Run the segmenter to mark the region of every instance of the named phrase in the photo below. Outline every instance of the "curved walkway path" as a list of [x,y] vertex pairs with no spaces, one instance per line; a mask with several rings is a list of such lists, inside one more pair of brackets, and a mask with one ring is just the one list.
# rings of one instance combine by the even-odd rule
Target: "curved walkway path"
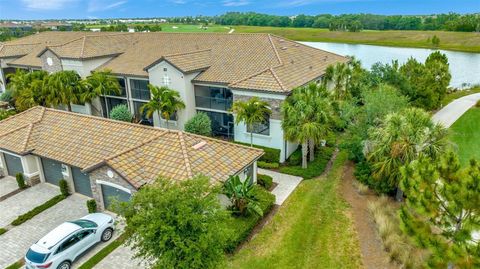
[[439,123],[448,128],[457,120],[468,110],[476,104],[480,99],[480,93],[477,93],[469,95],[457,99],[453,101],[443,108],[436,113],[434,115],[432,118],[434,122]]

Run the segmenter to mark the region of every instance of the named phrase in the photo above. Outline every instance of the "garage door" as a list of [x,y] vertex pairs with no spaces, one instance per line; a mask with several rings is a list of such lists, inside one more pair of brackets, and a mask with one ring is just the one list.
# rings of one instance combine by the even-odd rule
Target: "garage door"
[[90,183],[90,179],[88,174],[82,173],[80,169],[75,167],[72,167],[72,171],[75,190],[77,192],[90,197],[93,197]]
[[125,202],[130,200],[131,194],[119,189],[108,185],[103,185],[102,183],[102,193],[103,197],[104,205],[106,209],[110,209],[112,202],[113,199],[117,199],[120,201]]
[[46,182],[48,182],[55,185],[59,185],[59,180],[63,179],[62,168],[62,163],[49,159],[45,158],[41,158],[42,165],[45,178]]
[[14,176],[18,173],[24,173],[22,163],[20,158],[6,153],[4,153],[4,156],[8,172],[8,175],[13,176]]

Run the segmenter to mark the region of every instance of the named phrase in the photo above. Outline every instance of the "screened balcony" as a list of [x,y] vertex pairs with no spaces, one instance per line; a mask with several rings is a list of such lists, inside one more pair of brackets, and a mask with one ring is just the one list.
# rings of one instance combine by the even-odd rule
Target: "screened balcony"
[[204,108],[208,109],[224,111],[228,111],[232,107],[233,97],[232,93],[229,89],[216,87],[200,86],[195,85],[195,99],[197,108]]

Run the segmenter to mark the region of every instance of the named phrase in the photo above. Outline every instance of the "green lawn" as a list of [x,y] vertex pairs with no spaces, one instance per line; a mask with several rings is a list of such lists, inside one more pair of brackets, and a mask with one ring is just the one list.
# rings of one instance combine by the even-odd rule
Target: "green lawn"
[[458,151],[461,163],[466,166],[471,158],[480,159],[480,108],[473,108],[468,111],[458,120],[450,127],[452,133],[451,136],[452,140],[458,147]]
[[480,92],[480,86],[476,86],[468,89],[460,90],[447,94],[443,99],[441,103],[443,107],[447,105],[451,102],[461,97]]
[[288,200],[284,203],[272,220],[253,240],[245,245],[243,249],[229,259],[227,268],[353,268],[357,269],[362,267],[358,240],[349,215],[349,209],[347,203],[343,200],[338,192],[339,182],[343,173],[343,165],[347,158],[346,152],[340,152],[328,177],[303,181]]
[[[221,32],[225,33],[229,32],[231,28],[235,28],[235,33],[270,33],[285,37],[293,40],[302,41],[332,42],[358,44],[365,44],[391,46],[406,47],[432,48],[432,44],[427,41],[435,35],[440,38],[440,44],[438,48],[442,49],[471,52],[480,52],[480,34],[471,32],[428,31],[415,31],[393,30],[386,31],[370,30],[365,30],[357,33],[347,32],[329,31],[328,29],[310,28],[276,27],[254,26],[237,26],[209,25],[206,29],[202,29],[200,24],[195,25],[168,23],[161,23],[162,31],[167,32]],[[87,28],[100,28],[107,25],[87,25]],[[131,24],[130,27],[142,24]]]
[[435,35],[440,38],[440,43],[439,48],[442,49],[472,52],[480,52],[480,34],[467,32],[428,31],[402,31],[398,30],[380,31],[367,30],[360,32],[347,32],[329,31],[328,29],[308,28],[274,27],[242,26],[234,26],[236,32],[259,33],[270,33],[285,37],[293,40],[304,41],[333,42],[357,44],[365,44],[391,46],[406,47],[432,48],[432,44],[426,41]]

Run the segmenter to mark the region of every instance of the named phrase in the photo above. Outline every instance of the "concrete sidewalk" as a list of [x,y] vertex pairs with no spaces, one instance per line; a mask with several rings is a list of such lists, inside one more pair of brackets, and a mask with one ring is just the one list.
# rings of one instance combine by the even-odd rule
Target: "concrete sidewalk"
[[275,204],[280,205],[285,201],[300,183],[303,179],[303,178],[295,176],[284,174],[277,172],[269,170],[259,168],[257,173],[261,174],[268,175],[272,177],[274,182],[279,184],[270,192],[276,196],[276,200]]
[[453,101],[449,104],[436,113],[432,118],[434,122],[439,123],[448,128],[457,120],[468,110],[476,104],[480,99],[480,93],[476,93],[459,98]]

